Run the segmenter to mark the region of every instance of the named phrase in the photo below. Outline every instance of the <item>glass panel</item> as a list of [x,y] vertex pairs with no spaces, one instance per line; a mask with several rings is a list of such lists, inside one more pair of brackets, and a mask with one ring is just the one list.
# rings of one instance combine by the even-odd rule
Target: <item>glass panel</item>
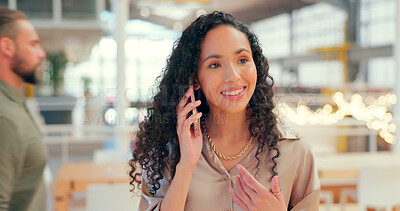
[[313,5],[294,11],[293,16],[294,25],[293,32],[293,48],[295,54],[300,54],[305,53],[312,49],[333,46],[341,46],[344,42],[344,33],[345,35],[344,27],[347,16],[344,10],[325,3],[318,3]]
[[18,0],[17,3],[17,9],[23,11],[29,18],[38,19],[51,19],[52,17],[52,0]]
[[395,39],[396,31],[395,33],[396,25],[396,0],[383,0],[379,1],[367,0],[361,0],[360,29],[360,41],[362,46],[375,46],[386,45],[394,43]]
[[367,77],[368,85],[370,85],[370,87],[383,88],[383,89],[387,88],[391,89],[395,88],[396,82],[396,70],[395,61],[393,57],[390,57],[386,58],[375,58],[368,60]]
[[0,0],[0,7],[8,7],[8,0]]
[[343,87],[344,83],[343,65],[340,61],[313,61],[311,62],[303,62],[299,65],[298,70],[298,78],[300,86],[311,87],[322,87],[320,88],[326,87],[336,89]]
[[269,59],[274,58],[286,56],[290,56],[290,33],[289,28],[290,20],[290,16],[286,14],[282,14],[277,16],[259,21],[251,25],[256,34],[259,36],[259,39],[264,51],[264,53]]
[[62,0],[62,9],[63,19],[96,19],[96,1],[94,0]]

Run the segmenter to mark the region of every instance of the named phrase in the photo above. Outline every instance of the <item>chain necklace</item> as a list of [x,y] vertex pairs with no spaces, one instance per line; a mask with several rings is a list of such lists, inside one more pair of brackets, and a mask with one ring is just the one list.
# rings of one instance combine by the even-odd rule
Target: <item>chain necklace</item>
[[210,144],[212,149],[217,155],[219,157],[226,160],[233,160],[238,158],[242,156],[247,150],[252,143],[253,139],[253,136],[251,136],[249,140],[241,151],[235,155],[231,156],[227,156],[221,153],[216,147],[210,136],[209,136],[205,127],[205,125],[203,125],[204,131],[207,138]]

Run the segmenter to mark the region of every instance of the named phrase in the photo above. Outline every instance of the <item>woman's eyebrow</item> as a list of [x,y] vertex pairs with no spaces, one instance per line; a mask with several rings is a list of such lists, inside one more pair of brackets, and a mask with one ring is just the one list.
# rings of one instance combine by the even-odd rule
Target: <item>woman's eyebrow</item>
[[239,54],[243,51],[245,51],[249,53],[251,52],[245,48],[241,48],[239,49],[235,52],[235,54]]
[[203,63],[207,60],[211,58],[221,58],[222,56],[217,54],[213,54],[208,56],[203,60],[202,64]]

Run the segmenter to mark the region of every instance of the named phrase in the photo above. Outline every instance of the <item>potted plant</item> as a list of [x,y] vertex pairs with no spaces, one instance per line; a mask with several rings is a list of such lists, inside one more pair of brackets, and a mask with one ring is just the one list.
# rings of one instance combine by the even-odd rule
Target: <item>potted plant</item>
[[43,85],[47,85],[51,89],[50,96],[44,97],[38,97],[37,99],[39,106],[41,115],[44,117],[46,124],[72,124],[72,111],[74,108],[76,103],[76,99],[71,97],[65,96],[63,88],[64,71],[68,62],[67,55],[63,52],[57,52],[55,53],[47,53],[47,68],[45,73],[45,77]]
[[53,94],[53,96],[58,96],[63,95],[63,91],[62,87],[63,83],[64,73],[65,68],[68,62],[67,58],[64,52],[58,52],[56,53],[49,53],[47,56],[47,60],[49,64],[47,70],[49,78],[49,82],[52,88]]

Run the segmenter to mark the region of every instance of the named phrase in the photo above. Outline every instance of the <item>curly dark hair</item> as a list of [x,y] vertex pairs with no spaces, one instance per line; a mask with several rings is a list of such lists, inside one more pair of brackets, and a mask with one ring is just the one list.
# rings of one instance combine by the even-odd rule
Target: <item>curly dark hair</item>
[[[167,60],[167,64],[160,78],[162,78],[152,104],[147,110],[147,115],[144,121],[140,123],[132,158],[129,163],[132,168],[129,174],[133,180],[129,183],[133,186],[136,181],[139,185],[141,182],[136,171],[140,167],[147,172],[148,185],[151,194],[155,194],[160,187],[160,180],[164,178],[166,172],[170,178],[174,178],[176,166],[180,159],[180,149],[176,130],[177,118],[176,108],[179,102],[189,87],[189,79],[197,74],[198,62],[202,41],[208,32],[220,25],[231,25],[246,35],[251,46],[252,54],[257,70],[257,81],[254,93],[249,102],[247,116],[251,119],[249,129],[251,135],[258,138],[259,145],[256,153],[257,167],[260,163],[259,155],[267,148],[271,165],[271,171],[273,175],[278,174],[275,170],[277,164],[276,159],[281,155],[277,145],[279,138],[279,133],[277,129],[277,118],[273,111],[275,104],[273,100],[273,80],[269,73],[269,66],[267,60],[264,56],[256,35],[250,31],[248,27],[238,21],[233,16],[217,11],[199,17],[184,30],[181,37],[175,42],[172,52]],[[199,89],[195,91],[196,98],[202,102],[197,111],[204,113],[201,119],[203,123],[209,112],[209,107],[203,92]]]

